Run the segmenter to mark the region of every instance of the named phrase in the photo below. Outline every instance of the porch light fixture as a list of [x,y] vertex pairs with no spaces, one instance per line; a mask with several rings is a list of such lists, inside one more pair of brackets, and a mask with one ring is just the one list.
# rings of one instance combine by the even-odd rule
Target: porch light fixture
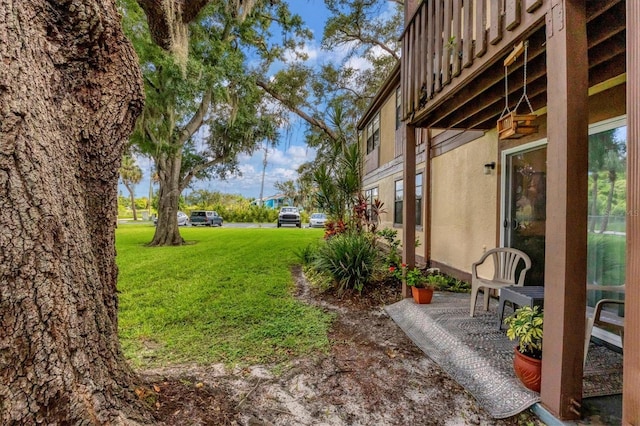
[[491,170],[494,170],[496,166],[496,164],[495,162],[492,162],[484,164],[484,174],[487,175],[491,174]]

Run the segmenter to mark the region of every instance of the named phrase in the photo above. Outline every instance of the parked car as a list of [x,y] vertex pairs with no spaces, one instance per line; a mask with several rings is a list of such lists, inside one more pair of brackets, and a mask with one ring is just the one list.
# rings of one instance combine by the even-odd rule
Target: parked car
[[[184,226],[188,225],[189,221],[189,216],[185,213],[181,211],[177,211],[177,216],[178,226]],[[157,224],[158,219],[157,216],[153,218],[154,225],[158,225]]]
[[205,226],[222,226],[223,222],[223,218],[216,213],[218,212],[212,211],[198,210],[191,212],[190,221],[192,226],[204,225]]
[[326,214],[322,213],[314,213],[310,216],[309,225],[311,227],[317,227],[324,228],[327,218]]
[[278,217],[277,226],[278,228],[285,224],[291,224],[296,225],[299,229],[301,226],[301,218],[299,210],[297,207],[281,207]]

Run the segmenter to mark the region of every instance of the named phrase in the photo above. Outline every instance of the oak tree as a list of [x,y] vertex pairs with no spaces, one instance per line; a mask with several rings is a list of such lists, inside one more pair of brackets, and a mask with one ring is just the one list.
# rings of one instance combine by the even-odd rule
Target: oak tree
[[[264,66],[280,54],[278,46],[266,46],[274,23],[286,33],[297,30],[301,22],[290,14],[285,3],[264,0],[212,2],[194,2],[139,0],[122,2],[126,12],[125,27],[140,57],[144,76],[147,102],[132,139],[139,151],[154,158],[159,183],[158,200],[158,225],[150,245],[179,245],[184,242],[177,227],[176,215],[180,194],[193,180],[214,177],[224,177],[238,170],[237,158],[240,153],[251,153],[265,141],[272,144],[277,141],[278,113],[263,102],[263,97],[255,82],[255,74],[249,72],[249,60],[253,59]],[[144,11],[144,16],[136,7],[138,3]]]
[[0,0],[0,171],[0,399],[0,424],[118,424],[150,421],[134,393],[132,372],[123,356],[117,336],[117,274],[114,240],[117,212],[118,171],[127,139],[143,106],[142,82],[136,54],[124,35],[114,1],[99,0]]

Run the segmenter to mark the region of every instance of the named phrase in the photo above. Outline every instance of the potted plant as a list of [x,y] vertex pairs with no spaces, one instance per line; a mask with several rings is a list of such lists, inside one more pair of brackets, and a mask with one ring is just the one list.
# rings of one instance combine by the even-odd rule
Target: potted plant
[[515,310],[513,314],[504,320],[507,327],[507,336],[511,340],[518,340],[518,345],[515,349],[514,368],[516,375],[523,383],[528,388],[539,393],[540,391],[542,352],[543,320],[543,313],[538,306],[530,307],[526,305]]
[[410,269],[403,263],[400,270],[392,265],[389,269],[393,276],[397,279],[404,279],[407,285],[411,287],[412,295],[415,302],[419,304],[430,304],[433,296],[434,286],[429,283],[427,276],[424,275],[421,270],[415,267]]

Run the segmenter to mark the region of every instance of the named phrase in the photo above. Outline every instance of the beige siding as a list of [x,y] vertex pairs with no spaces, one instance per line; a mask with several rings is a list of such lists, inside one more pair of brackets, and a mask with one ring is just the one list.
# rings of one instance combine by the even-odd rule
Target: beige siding
[[385,164],[394,159],[395,155],[395,90],[386,100],[380,112],[381,118],[381,129],[380,164]]
[[498,217],[497,190],[499,183],[497,169],[489,175],[485,175],[483,165],[492,161],[498,162],[497,135],[495,131],[490,131],[480,138],[432,160],[432,199],[431,256],[433,260],[465,272],[470,272],[472,263],[478,260],[485,250],[497,246],[496,240]]

